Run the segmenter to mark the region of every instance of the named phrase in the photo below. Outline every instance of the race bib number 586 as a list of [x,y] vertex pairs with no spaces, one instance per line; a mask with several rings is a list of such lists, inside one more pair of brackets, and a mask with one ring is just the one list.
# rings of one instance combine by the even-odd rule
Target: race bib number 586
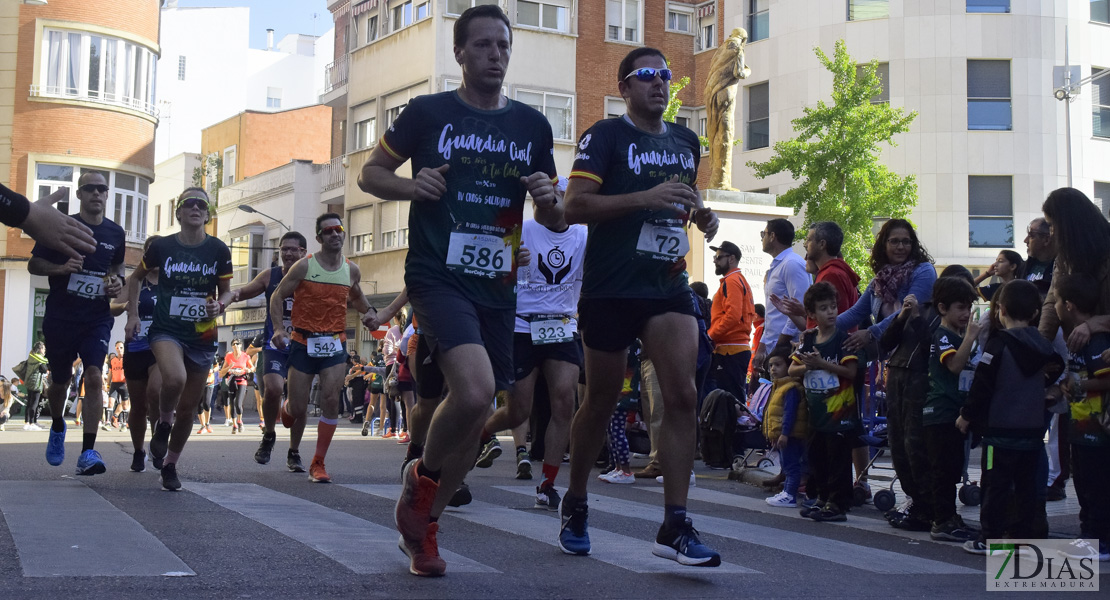
[[464,232],[452,232],[450,236],[446,265],[449,270],[471,276],[494,278],[505,275],[512,270],[513,245],[499,236]]

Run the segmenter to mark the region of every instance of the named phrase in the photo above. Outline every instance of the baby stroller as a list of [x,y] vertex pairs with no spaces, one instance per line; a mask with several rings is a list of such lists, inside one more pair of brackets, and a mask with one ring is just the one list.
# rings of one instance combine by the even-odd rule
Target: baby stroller
[[[772,383],[761,378],[761,383],[756,392],[750,396],[745,404],[738,404],[734,441],[735,455],[731,468],[737,472],[749,468],[767,469],[778,464],[778,453],[771,450],[762,430],[762,420],[765,407],[770,398],[772,390]],[[751,463],[754,456],[755,464]]]

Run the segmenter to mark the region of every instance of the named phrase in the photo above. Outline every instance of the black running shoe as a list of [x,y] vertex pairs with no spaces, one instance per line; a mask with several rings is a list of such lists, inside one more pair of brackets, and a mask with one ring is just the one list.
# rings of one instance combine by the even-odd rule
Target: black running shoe
[[287,456],[287,466],[289,471],[295,473],[301,473],[306,472],[302,462],[298,451],[290,449]]
[[133,458],[131,466],[131,470],[137,473],[141,473],[145,471],[145,466],[146,452],[139,450],[133,454]]
[[455,507],[459,507],[467,505],[472,502],[473,498],[468,485],[464,482],[458,488],[448,503],[448,506]]
[[176,472],[176,465],[172,463],[163,465],[161,472],[161,480],[163,488],[170,491],[178,491],[182,486]]
[[162,422],[158,422],[156,426],[150,442],[149,447],[152,456],[160,460],[165,458],[168,450],[168,443],[172,428],[171,424]]
[[653,554],[660,557],[670,559],[687,566],[716,567],[721,564],[720,555],[701,542],[697,530],[693,528],[691,520],[687,518],[682,526],[670,531],[661,525],[653,549]]
[[271,453],[276,441],[276,432],[272,432],[270,433],[264,433],[262,440],[259,447],[254,456],[255,460],[260,464],[264,465],[269,463],[271,459]]

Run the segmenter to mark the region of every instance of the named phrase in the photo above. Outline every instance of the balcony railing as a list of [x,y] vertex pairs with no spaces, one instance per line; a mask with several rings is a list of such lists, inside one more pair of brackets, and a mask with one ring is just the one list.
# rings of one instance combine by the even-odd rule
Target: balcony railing
[[325,67],[325,84],[323,93],[326,94],[336,89],[346,85],[348,81],[348,65],[349,67],[348,55],[345,54]]
[[[76,90],[67,88],[63,86],[48,86],[30,85],[30,97],[39,97],[62,98],[128,108],[142,112],[157,118],[158,110],[154,105],[141,99],[128,97],[117,94],[104,93],[84,94]],[[346,78],[346,70],[344,66],[344,82]]]
[[343,164],[344,156],[339,156],[332,159],[327,163],[320,165],[322,191],[327,191],[343,187],[345,184],[346,170]]

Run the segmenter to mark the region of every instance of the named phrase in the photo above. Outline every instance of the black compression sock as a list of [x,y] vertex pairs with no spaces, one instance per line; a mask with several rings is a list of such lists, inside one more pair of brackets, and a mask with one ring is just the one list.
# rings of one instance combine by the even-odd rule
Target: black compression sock
[[94,448],[95,442],[97,436],[96,431],[92,433],[83,433],[82,453],[86,451]]
[[440,476],[440,471],[432,471],[426,468],[424,462],[422,461],[417,464],[417,471],[418,475],[428,478],[437,483],[439,482]]

